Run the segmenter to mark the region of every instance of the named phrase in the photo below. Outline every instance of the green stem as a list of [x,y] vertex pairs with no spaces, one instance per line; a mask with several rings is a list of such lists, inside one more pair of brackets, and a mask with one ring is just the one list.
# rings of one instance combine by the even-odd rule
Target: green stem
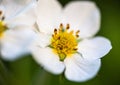
[[59,85],[64,85],[64,74],[61,74],[59,77]]
[[8,81],[8,75],[9,77],[8,71],[6,67],[0,58],[0,75],[2,79],[3,80],[0,80],[1,81],[3,81],[1,82],[5,84],[3,85],[7,85]]

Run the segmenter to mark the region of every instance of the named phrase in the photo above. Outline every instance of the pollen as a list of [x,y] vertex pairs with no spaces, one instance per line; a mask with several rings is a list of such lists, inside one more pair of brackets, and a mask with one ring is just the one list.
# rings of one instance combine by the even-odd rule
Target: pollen
[[63,24],[60,24],[59,29],[56,29],[55,27],[54,31],[53,35],[52,35],[50,47],[52,48],[54,53],[56,53],[59,57],[60,61],[62,61],[67,57],[68,57],[77,52],[77,50],[78,42],[77,41],[79,37],[79,33],[80,31],[79,30],[75,32],[73,31],[74,30],[70,31],[70,26],[68,23],[65,28],[64,28]]
[[0,38],[2,38],[5,31],[8,29],[3,21],[0,21]]

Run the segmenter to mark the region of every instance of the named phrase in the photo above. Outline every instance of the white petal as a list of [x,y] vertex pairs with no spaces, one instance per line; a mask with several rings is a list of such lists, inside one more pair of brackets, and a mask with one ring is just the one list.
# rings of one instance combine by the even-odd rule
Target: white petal
[[10,30],[6,31],[1,41],[1,47],[2,45],[1,52],[3,59],[8,60],[14,60],[20,57],[21,55],[29,53],[29,47],[32,42],[33,41],[35,37],[35,33],[31,30],[27,28],[24,28],[22,29],[17,30],[19,29],[15,30],[17,29],[14,30]]
[[110,51],[112,47],[110,41],[107,39],[103,37],[97,37],[90,39],[86,39],[80,42],[78,47],[78,51],[82,54],[83,58],[88,59],[86,60],[91,60],[98,59],[104,56]]
[[5,12],[5,16],[6,18],[10,18],[19,14],[20,13],[21,13],[25,10],[29,8],[31,5],[32,4],[36,2],[35,0],[2,0],[0,3],[2,4],[0,5],[4,7],[4,10],[3,11]]
[[15,17],[10,19],[6,19],[5,22],[6,22],[8,27],[10,28],[14,28],[16,26],[24,26],[22,25],[27,26],[33,26],[31,25],[35,24],[36,18],[37,18],[35,13],[35,9],[36,5],[31,5],[33,6],[29,8],[31,9],[24,11],[26,12],[22,13]]
[[59,25],[58,21],[57,21],[61,12],[61,6],[58,2],[57,0],[39,0],[37,5],[38,5],[37,9],[38,8],[36,11],[36,13],[38,16],[37,22],[39,27],[42,33],[43,32],[51,33],[55,30],[53,30],[54,28],[59,26]]
[[13,1],[18,4],[20,4],[24,6],[24,5],[28,4],[33,1],[37,1],[35,0],[10,0]]
[[83,59],[82,56],[78,55],[80,54],[76,54],[70,58],[66,58],[65,61],[66,68],[65,73],[66,78],[69,80],[79,82],[83,82],[92,78],[96,75],[99,70],[101,64],[100,59],[94,60],[93,62],[89,62]]
[[36,45],[42,48],[46,47],[46,46],[50,45],[50,43],[51,35],[49,35],[42,33],[37,33],[37,36],[32,46],[36,46]]
[[63,18],[62,22],[65,24],[69,23],[71,28],[71,29],[76,30],[78,30],[79,28],[80,32],[80,37],[83,38],[90,37],[96,34],[98,31],[100,27],[100,14],[98,9],[94,3],[89,1],[74,1],[72,2],[67,5],[66,6],[64,11],[63,12]]
[[53,53],[51,48],[41,48],[38,46],[34,47],[32,50],[33,56],[36,61],[43,66],[43,68],[50,72],[54,74],[58,74],[62,73],[64,69],[64,65],[62,61],[61,63],[59,60],[59,57],[55,54]]

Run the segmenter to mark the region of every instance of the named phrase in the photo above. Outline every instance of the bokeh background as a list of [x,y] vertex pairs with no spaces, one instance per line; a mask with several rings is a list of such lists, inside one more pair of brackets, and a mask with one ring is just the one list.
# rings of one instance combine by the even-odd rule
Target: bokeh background
[[[100,70],[96,77],[86,82],[78,83],[72,82],[67,80],[61,75],[54,75],[47,72],[35,62],[31,55],[28,55],[21,58],[17,60],[12,62],[8,61],[0,60],[0,85],[120,85],[120,0],[93,0],[97,5],[99,8],[101,12],[102,17],[101,22],[101,29],[97,35],[101,35],[106,37],[110,39],[112,43],[113,48],[110,53],[103,58],[102,59],[102,65]],[[59,1],[63,6],[73,0],[59,0]]]

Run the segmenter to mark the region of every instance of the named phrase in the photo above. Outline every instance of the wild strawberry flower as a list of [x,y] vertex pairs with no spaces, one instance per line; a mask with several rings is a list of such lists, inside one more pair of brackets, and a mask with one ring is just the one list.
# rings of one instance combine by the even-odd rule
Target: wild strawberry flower
[[[21,7],[23,6],[18,3],[13,2],[13,0],[2,0],[1,4],[0,5],[0,57],[1,57],[6,60],[14,60],[20,57],[21,55],[29,53],[29,46],[34,38],[35,36],[35,34],[33,30],[34,27],[33,26],[35,22],[35,15],[33,11],[33,10],[35,7],[35,2],[34,2],[31,0],[32,2],[33,3],[29,2],[31,3],[25,7],[23,4],[24,8],[25,11],[21,13],[16,12],[16,11],[21,10],[21,12],[23,8],[20,9],[19,6],[21,6]],[[24,2],[26,1],[24,0],[23,0]],[[12,5],[13,9],[11,7]],[[25,0],[27,1],[29,0]],[[22,4],[22,1],[21,2]],[[18,7],[18,10],[17,9]],[[15,9],[17,10],[14,10]]]
[[100,27],[100,14],[99,10],[95,4],[94,2],[88,1],[73,1],[67,4],[64,8],[59,4],[57,0],[39,0],[37,4],[38,5],[36,10],[37,16],[37,22],[38,28],[37,28],[39,32],[37,33],[38,35],[36,40],[31,48],[34,59],[46,70],[54,74],[60,74],[63,72],[68,80],[79,82],[82,82],[90,79],[94,77],[98,72],[101,65],[101,58],[107,54],[110,50],[112,48],[111,44],[109,40],[101,36],[94,37],[94,36],[98,31]]

